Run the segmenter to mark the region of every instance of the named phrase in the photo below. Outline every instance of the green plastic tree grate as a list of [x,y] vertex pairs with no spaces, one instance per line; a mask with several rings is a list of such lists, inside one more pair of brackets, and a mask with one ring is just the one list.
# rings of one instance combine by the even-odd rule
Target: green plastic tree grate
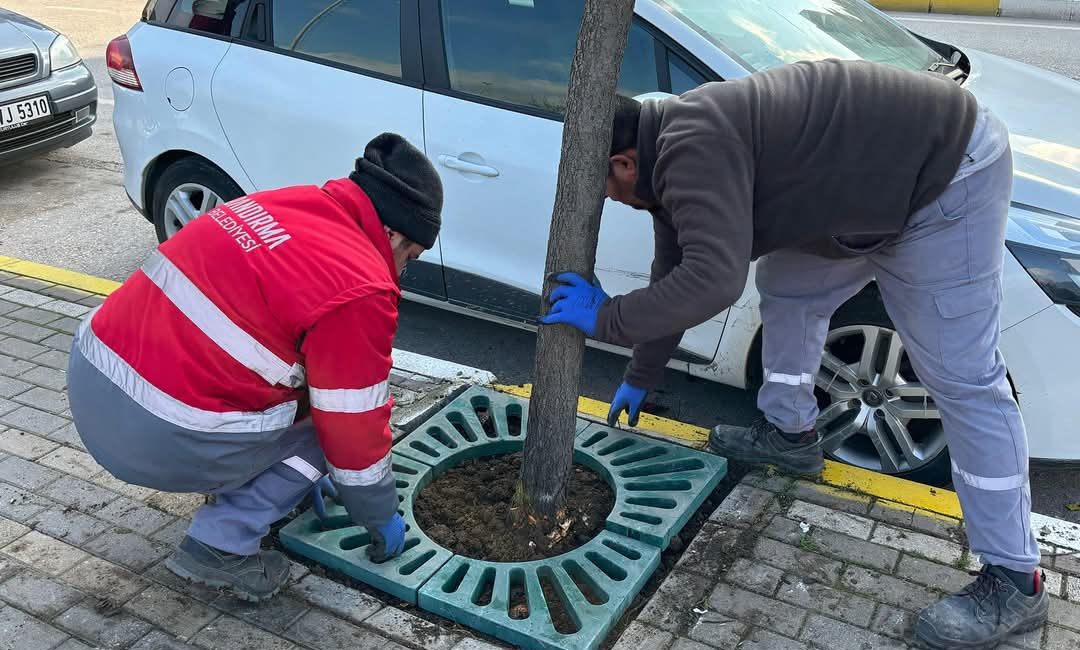
[[615,504],[607,519],[606,529],[655,545],[663,550],[728,472],[725,458],[675,444],[595,424],[578,434],[575,446],[575,460],[601,474],[615,489]]
[[[456,556],[443,566],[420,590],[419,605],[422,609],[454,620],[523,648],[554,650],[569,648],[591,649],[598,647],[659,564],[660,549],[605,531],[581,547],[556,557],[532,562],[497,563]],[[562,610],[560,630],[556,628],[552,611]]]
[[531,562],[492,562],[456,555],[434,542],[416,526],[412,508],[418,492],[445,471],[469,459],[520,451],[528,429],[528,401],[480,388],[470,388],[394,445],[392,466],[407,527],[405,553],[381,565],[370,562],[363,551],[371,541],[364,528],[353,525],[342,506],[328,506],[328,522],[320,522],[310,510],[280,530],[285,547],[427,610],[527,649],[597,648],[657,567],[661,553],[727,472],[725,459],[674,444],[578,420],[573,461],[597,472],[611,485],[616,501],[601,533],[581,547],[555,557]]
[[280,540],[288,549],[413,604],[417,603],[417,590],[454,554],[435,543],[417,526],[413,514],[413,505],[416,494],[434,478],[430,467],[396,454],[392,454],[392,468],[397,484],[398,495],[401,505],[399,512],[406,521],[405,550],[401,555],[383,563],[376,563],[367,558],[366,548],[372,541],[364,528],[354,524],[342,505],[327,503],[327,522],[320,521],[312,509],[303,513],[279,531]]

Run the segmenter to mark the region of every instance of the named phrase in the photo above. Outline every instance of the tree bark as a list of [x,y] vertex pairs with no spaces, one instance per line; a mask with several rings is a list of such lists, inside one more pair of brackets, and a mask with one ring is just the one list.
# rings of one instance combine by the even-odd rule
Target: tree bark
[[[584,12],[572,64],[555,201],[549,237],[542,308],[545,312],[555,273],[573,271],[592,279],[601,217],[611,141],[615,91],[633,14],[634,0],[585,0]],[[529,413],[529,429],[525,442],[519,503],[527,514],[541,518],[556,517],[564,507],[567,483],[571,475],[579,383],[584,349],[584,334],[573,328],[563,325],[540,327],[537,340],[533,391]]]

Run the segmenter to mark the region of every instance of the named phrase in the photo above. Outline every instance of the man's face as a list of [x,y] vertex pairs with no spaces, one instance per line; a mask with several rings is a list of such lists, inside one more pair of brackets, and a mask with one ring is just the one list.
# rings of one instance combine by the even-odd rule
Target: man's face
[[387,228],[386,230],[390,239],[395,264],[399,277],[403,274],[409,262],[418,258],[425,250],[423,246],[411,241],[403,235]]
[[637,153],[635,149],[630,149],[610,157],[609,162],[609,172],[606,184],[606,194],[609,199],[619,202],[637,209],[648,210],[649,206],[635,195],[635,188],[638,178]]

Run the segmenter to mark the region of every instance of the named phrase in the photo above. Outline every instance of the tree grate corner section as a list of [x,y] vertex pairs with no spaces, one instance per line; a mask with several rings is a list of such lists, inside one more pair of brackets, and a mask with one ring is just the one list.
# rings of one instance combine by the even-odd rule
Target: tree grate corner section
[[470,459],[520,452],[528,429],[528,401],[482,388],[470,388],[394,445],[392,467],[407,528],[404,554],[379,565],[367,559],[364,549],[371,541],[364,528],[354,525],[341,505],[327,506],[327,520],[321,521],[309,510],[280,530],[281,542],[290,550],[426,610],[521,647],[531,649],[598,648],[660,563],[660,554],[727,473],[726,459],[674,444],[578,419],[573,461],[603,476],[615,494],[615,503],[602,532],[579,548],[544,560],[521,562],[491,562],[457,555],[433,542],[416,524],[412,506],[420,491],[444,472]]

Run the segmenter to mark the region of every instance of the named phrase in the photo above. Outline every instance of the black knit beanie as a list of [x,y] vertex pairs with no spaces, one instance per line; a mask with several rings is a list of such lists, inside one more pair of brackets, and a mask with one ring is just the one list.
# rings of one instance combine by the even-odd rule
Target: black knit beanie
[[364,156],[356,160],[355,171],[348,177],[360,186],[372,201],[383,224],[427,249],[433,247],[440,230],[443,193],[440,177],[426,156],[402,137],[393,133],[384,133],[374,138],[365,148]]

